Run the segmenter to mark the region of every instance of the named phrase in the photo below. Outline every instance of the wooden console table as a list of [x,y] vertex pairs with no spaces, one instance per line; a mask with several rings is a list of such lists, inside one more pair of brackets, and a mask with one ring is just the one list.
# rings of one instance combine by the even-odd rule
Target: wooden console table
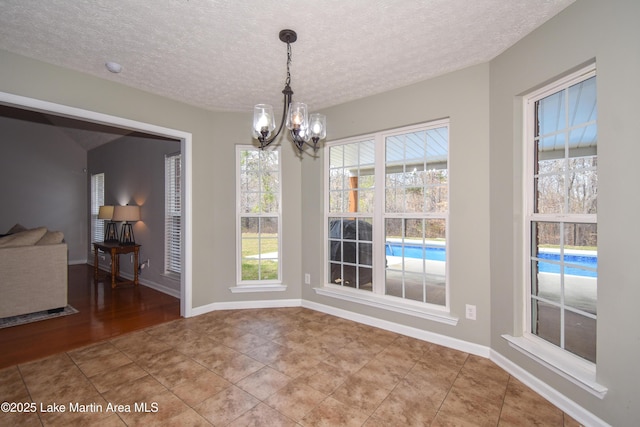
[[[114,288],[120,284],[131,284],[138,285],[139,249],[141,245],[137,244],[127,245],[121,245],[117,242],[94,242],[94,279],[97,284],[99,276],[99,268],[98,255],[99,251],[109,253],[111,258],[111,287]],[[120,277],[119,263],[119,255],[129,253],[134,253],[134,280],[125,280]]]

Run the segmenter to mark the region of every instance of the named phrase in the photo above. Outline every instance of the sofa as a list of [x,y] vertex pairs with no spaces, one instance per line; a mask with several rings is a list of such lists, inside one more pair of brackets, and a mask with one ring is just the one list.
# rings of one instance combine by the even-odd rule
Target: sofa
[[0,237],[0,318],[14,316],[48,310],[60,310],[67,306],[68,277],[68,252],[63,233],[49,230],[45,227],[27,229],[17,224],[7,234]]

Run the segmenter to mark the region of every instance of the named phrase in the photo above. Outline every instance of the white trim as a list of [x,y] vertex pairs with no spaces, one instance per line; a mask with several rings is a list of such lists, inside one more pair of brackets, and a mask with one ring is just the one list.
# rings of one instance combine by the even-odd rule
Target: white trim
[[191,133],[101,113],[41,100],[21,96],[0,91],[0,104],[11,105],[42,112],[49,112],[68,117],[80,119],[96,123],[115,126],[173,138],[181,139],[181,150],[183,154],[184,178],[183,198],[184,202],[183,212],[184,216],[184,242],[183,273],[181,277],[180,306],[180,316],[188,317],[192,316],[192,203],[192,137]]
[[582,425],[597,427],[610,427],[610,425],[575,402],[570,399],[513,362],[501,354],[492,349],[490,351],[490,359],[500,367],[537,393],[549,401]]
[[302,300],[302,306],[311,309],[378,328],[443,346],[464,352],[487,358],[490,356],[490,348],[485,346],[416,328],[385,320],[349,311],[307,300]]
[[279,308],[298,307],[302,306],[302,301],[299,299],[284,299],[280,300],[267,300],[245,301],[236,301],[213,303],[193,308],[192,313],[195,316],[221,310],[253,309],[268,308]]
[[434,309],[429,309],[430,305],[418,302],[413,303],[412,301],[383,295],[378,295],[363,291],[341,287],[334,287],[329,284],[324,287],[314,288],[315,292],[320,295],[343,300],[368,306],[382,309],[406,315],[455,326],[458,324],[459,318],[452,316],[443,308],[442,310]]
[[608,388],[596,382],[596,372],[595,365],[581,358],[559,348],[554,345],[541,342],[542,340],[524,337],[516,337],[506,334],[502,336],[509,344],[513,348],[564,378],[600,399],[604,398],[608,390]]
[[262,284],[258,285],[242,285],[229,287],[229,290],[233,293],[241,293],[264,292],[273,292],[284,291],[287,289],[287,285],[270,284]]
[[[145,286],[176,298],[180,299],[180,291],[155,282],[153,281],[142,278],[139,277],[139,286]],[[133,280],[134,278],[132,273],[125,272],[121,272],[120,275],[121,277],[129,280]]]

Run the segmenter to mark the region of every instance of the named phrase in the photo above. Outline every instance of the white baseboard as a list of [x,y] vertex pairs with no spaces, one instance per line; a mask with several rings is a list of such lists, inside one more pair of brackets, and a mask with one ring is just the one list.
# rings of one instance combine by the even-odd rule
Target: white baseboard
[[274,300],[237,301],[214,303],[192,308],[191,312],[192,316],[195,316],[214,311],[223,310],[244,309],[267,308],[302,307],[302,300],[298,299],[285,299],[279,300]]
[[491,350],[490,359],[504,370],[553,404],[583,425],[597,427],[609,427],[611,426],[590,412],[533,375],[494,350]]
[[[180,299],[181,297],[179,289],[177,290],[155,282],[139,277],[139,284],[153,289],[171,296]],[[122,273],[121,271],[120,276],[128,280],[133,280],[134,278],[132,273]]]

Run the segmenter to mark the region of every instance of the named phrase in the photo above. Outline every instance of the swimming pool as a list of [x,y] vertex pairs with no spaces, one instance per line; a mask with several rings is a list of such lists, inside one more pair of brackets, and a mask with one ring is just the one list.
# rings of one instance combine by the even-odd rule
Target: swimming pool
[[[579,267],[585,267],[593,269],[597,269],[597,255],[593,256],[588,255],[565,253],[564,258],[564,262],[570,265],[565,265],[565,274],[570,275],[575,275],[587,277],[597,277],[597,271],[588,270]],[[446,252],[444,247],[440,247],[405,244],[404,249],[404,256],[408,258],[423,259],[423,252],[424,250],[425,259],[433,261],[446,261]],[[539,252],[538,270],[541,272],[554,273],[560,273],[560,265],[553,262],[544,262],[544,260],[553,261],[560,261],[559,253],[555,252]],[[403,246],[399,244],[386,242],[386,256],[403,256]]]
[[[426,251],[426,260],[442,261],[446,261],[446,253],[444,247],[439,247],[416,245],[409,245],[405,244],[404,249],[404,256],[410,258],[423,259],[423,249]],[[403,256],[403,245],[387,243],[386,246],[386,256]]]
[[[565,253],[564,258],[565,266],[564,273],[568,275],[574,275],[588,277],[597,277],[597,271],[587,270],[579,267],[585,267],[595,269],[597,269],[597,255],[593,256]],[[538,264],[538,270],[541,272],[556,273],[560,273],[560,265],[555,263],[547,262],[541,260],[559,261],[560,257],[559,253],[547,252],[540,252],[537,257],[539,259]]]

